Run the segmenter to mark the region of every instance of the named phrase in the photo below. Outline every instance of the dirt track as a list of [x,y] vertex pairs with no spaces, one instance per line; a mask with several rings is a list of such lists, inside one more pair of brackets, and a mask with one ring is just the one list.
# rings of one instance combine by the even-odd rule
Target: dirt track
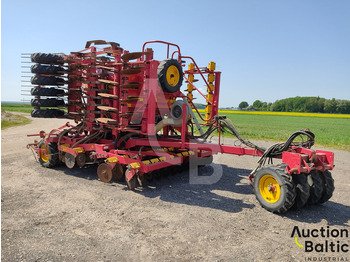
[[[66,120],[33,119],[32,123],[26,126],[10,128],[2,132],[1,178],[2,234],[2,261],[269,261],[305,261],[305,257],[333,257],[350,259],[349,253],[305,253],[303,249],[297,246],[291,236],[292,228],[297,225],[301,229],[309,229],[326,227],[342,229],[349,228],[350,208],[350,152],[335,150],[336,166],[332,173],[335,180],[336,191],[330,201],[322,205],[305,208],[299,211],[291,211],[284,215],[271,214],[259,206],[246,177],[256,164],[256,159],[247,156],[243,157],[223,155],[214,157],[215,168],[222,168],[223,176],[217,183],[210,185],[189,185],[189,176],[186,172],[151,182],[149,188],[133,191],[127,190],[124,182],[102,183],[97,178],[95,165],[81,169],[77,167],[71,170],[63,166],[52,169],[45,169],[35,162],[31,151],[24,147],[34,139],[25,136],[29,133],[36,133],[42,129],[48,131],[59,126]],[[201,173],[210,172],[214,167],[201,168]],[[349,244],[349,240],[337,238],[343,243]],[[272,143],[259,142],[264,145]]]

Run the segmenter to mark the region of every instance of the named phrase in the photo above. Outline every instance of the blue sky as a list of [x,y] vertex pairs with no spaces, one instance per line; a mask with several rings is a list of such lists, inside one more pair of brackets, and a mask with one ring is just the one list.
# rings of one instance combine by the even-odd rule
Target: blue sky
[[[118,42],[125,49],[132,51],[141,51],[143,42],[151,40],[164,40],[180,45],[182,54],[192,56],[200,66],[207,66],[208,62],[213,61],[217,62],[217,70],[222,71],[220,107],[236,106],[244,100],[251,104],[257,99],[269,102],[293,96],[318,96],[327,98],[350,99],[350,1],[344,0],[307,0],[285,1],[281,0],[211,1],[147,1],[135,0],[131,1],[105,0],[96,1],[86,0],[34,0],[30,1],[16,0],[3,0],[1,11],[2,26],[1,31],[1,60],[2,66],[1,101],[18,101],[31,98],[21,96],[21,67],[21,53],[44,52],[60,52],[67,53],[83,49],[87,40],[99,39]],[[163,60],[162,53],[157,53],[157,58]]]

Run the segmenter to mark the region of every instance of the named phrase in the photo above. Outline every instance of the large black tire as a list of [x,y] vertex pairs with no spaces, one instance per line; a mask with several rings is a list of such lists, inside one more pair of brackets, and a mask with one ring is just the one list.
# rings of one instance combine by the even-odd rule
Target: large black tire
[[64,90],[51,87],[52,88],[36,87],[31,89],[31,95],[36,96],[62,96],[66,93],[65,92]]
[[[254,180],[254,191],[257,199],[262,206],[269,211],[275,213],[284,213],[290,209],[293,205],[295,200],[296,194],[295,187],[293,183],[292,178],[285,170],[286,165],[279,165],[275,166],[271,165],[269,166],[265,166],[261,168],[255,173]],[[269,186],[275,189],[270,190]]]
[[62,78],[51,76],[40,76],[36,75],[31,78],[31,83],[34,85],[54,85],[58,86],[59,85],[63,85],[65,84],[65,80]]
[[46,148],[46,153],[40,152],[39,162],[43,167],[50,168],[56,166],[59,162],[59,157],[58,152],[57,143],[47,143],[49,144],[45,145],[45,140],[43,139],[38,143],[38,147],[39,149],[43,149]]
[[62,67],[53,65],[46,65],[36,64],[32,66],[31,67],[31,73],[36,74],[54,75],[63,75],[62,71],[66,70]]
[[305,174],[301,173],[302,174],[294,174],[292,177],[295,184],[296,191],[296,195],[295,202],[293,208],[297,209],[301,209],[307,202],[309,198],[310,194],[310,186],[308,183],[308,182],[307,178]]
[[319,172],[312,170],[308,176],[308,181],[311,180],[310,191],[310,195],[307,203],[310,205],[313,205],[319,203],[323,193],[323,182]]
[[174,59],[166,59],[159,64],[157,71],[158,80],[159,84],[164,92],[169,93],[174,93],[178,91],[179,91],[183,81],[183,73],[181,64],[176,60]]
[[323,203],[327,202],[332,196],[335,189],[334,185],[334,181],[331,174],[327,169],[325,172],[320,172],[321,177],[323,182],[323,192],[321,197],[319,201],[320,204]]
[[49,98],[45,99],[32,99],[31,101],[31,105],[35,107],[56,107],[65,106],[64,100],[60,99],[52,98]]
[[47,64],[63,64],[62,60],[64,59],[64,56],[50,53],[35,53],[31,54],[31,61],[36,63]]
[[61,118],[64,116],[64,112],[63,110],[55,109],[33,109],[31,112],[31,116],[35,118]]

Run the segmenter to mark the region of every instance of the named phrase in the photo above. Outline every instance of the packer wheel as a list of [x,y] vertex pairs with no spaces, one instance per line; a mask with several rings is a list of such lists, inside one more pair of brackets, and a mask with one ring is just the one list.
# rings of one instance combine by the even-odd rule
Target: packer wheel
[[332,177],[330,172],[327,170],[324,172],[320,172],[321,177],[323,184],[323,192],[321,197],[319,201],[319,203],[324,203],[328,201],[332,196],[335,188],[334,185],[334,181]]
[[65,112],[63,110],[55,109],[33,109],[31,112],[31,117],[38,118],[59,118],[63,117]]
[[310,189],[310,195],[307,203],[311,205],[317,204],[320,200],[322,196],[323,192],[323,182],[320,173],[313,170],[310,173],[308,176],[308,180],[311,180]]
[[256,173],[254,177],[254,191],[257,199],[262,206],[266,209],[271,212],[278,213],[284,213],[293,206],[295,200],[296,194],[295,188],[291,176],[286,173],[284,165],[278,165],[276,166],[265,166],[259,169]]
[[47,64],[63,64],[62,60],[64,59],[64,56],[50,53],[35,53],[31,54],[31,61],[36,63]]
[[32,66],[31,67],[31,73],[36,74],[54,75],[63,75],[64,70],[66,70],[63,67],[51,65],[46,65],[36,64]]
[[302,174],[296,174],[291,177],[293,177],[293,181],[295,184],[296,191],[296,195],[294,207],[295,209],[299,209],[303,207],[307,202],[309,198],[310,194],[310,186],[308,183],[308,182],[307,178],[305,174],[301,173]]
[[31,95],[36,96],[63,96],[65,93],[63,89],[52,88],[36,87],[31,89]]
[[31,105],[34,107],[56,107],[65,106],[64,100],[60,99],[52,98],[48,98],[44,99],[32,99],[31,101]]
[[58,153],[57,144],[55,143],[51,143],[45,144],[45,140],[44,139],[39,142],[38,147],[40,149],[45,149],[46,151],[47,152],[41,151],[40,150],[40,155],[39,160],[40,164],[44,167],[49,168],[53,167],[57,165],[59,161],[59,157]]
[[56,85],[54,86],[64,85],[65,83],[64,79],[62,78],[57,77],[53,76],[42,76],[36,75],[31,78],[31,83],[34,85]]

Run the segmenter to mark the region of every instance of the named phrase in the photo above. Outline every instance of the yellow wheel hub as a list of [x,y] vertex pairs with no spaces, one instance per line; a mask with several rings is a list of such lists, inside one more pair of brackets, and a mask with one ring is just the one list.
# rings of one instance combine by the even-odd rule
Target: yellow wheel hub
[[180,73],[177,67],[173,65],[171,65],[167,70],[166,74],[166,78],[169,85],[172,86],[176,86],[178,84],[180,77]]
[[262,176],[259,182],[259,188],[261,196],[268,202],[270,203],[274,203],[278,201],[280,199],[281,193],[280,186],[277,180],[271,175],[267,174],[267,175]]
[[48,162],[49,160],[49,153],[48,149],[44,143],[40,148],[41,149],[46,151],[40,151],[40,157],[43,162]]

